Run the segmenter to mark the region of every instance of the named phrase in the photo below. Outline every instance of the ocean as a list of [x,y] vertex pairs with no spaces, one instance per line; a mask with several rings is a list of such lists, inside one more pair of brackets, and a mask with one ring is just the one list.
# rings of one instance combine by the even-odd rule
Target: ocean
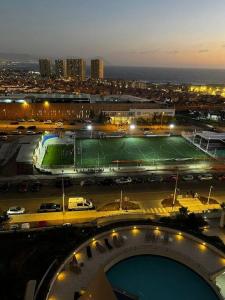
[[[180,68],[168,68],[146,67],[135,67],[113,66],[105,66],[105,78],[110,79],[138,80],[156,83],[190,84],[225,84],[225,70],[221,69],[202,69]],[[26,64],[16,64],[14,68],[19,69],[33,70],[36,71],[38,70],[38,64]],[[91,75],[90,74],[90,66],[87,66],[87,76]]]

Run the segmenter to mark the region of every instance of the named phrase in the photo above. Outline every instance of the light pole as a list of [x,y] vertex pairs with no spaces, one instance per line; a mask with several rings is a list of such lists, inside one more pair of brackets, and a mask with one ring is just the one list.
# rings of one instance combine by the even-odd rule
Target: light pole
[[87,131],[88,129],[91,133],[91,138],[92,140],[93,131],[93,127],[90,123],[87,127]]
[[175,186],[174,190],[173,201],[172,206],[174,207],[176,200],[177,189],[178,181],[178,171],[177,169],[176,178]]
[[123,193],[121,189],[120,200],[120,205],[119,210],[122,211],[122,205],[123,197]]
[[63,176],[64,170],[62,170],[62,204],[63,216],[65,213],[65,197],[64,184],[64,180]]
[[161,127],[162,129],[163,120],[164,112],[162,112],[161,117]]
[[209,205],[211,194],[213,187],[211,184],[209,191],[207,202],[207,205]]
[[175,128],[175,125],[174,124],[170,124],[169,126],[170,130],[170,135],[172,130],[173,129]]
[[74,150],[73,148],[74,152],[74,172],[76,168],[76,143],[75,145],[76,139],[75,132],[74,130],[73,142],[73,146]]

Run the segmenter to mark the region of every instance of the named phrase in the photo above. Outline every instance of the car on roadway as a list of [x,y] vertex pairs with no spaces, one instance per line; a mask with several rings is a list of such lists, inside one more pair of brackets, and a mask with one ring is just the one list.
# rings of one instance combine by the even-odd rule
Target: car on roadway
[[63,125],[63,123],[61,122],[57,122],[54,124],[58,127],[62,127]]
[[194,176],[190,174],[185,174],[187,175],[183,175],[182,178],[183,181],[193,181],[194,180]]
[[39,210],[38,208],[38,212],[58,212],[62,210],[61,207],[61,205],[60,204],[52,203],[43,203],[42,205],[41,203]]
[[213,179],[213,175],[208,173],[204,174],[200,174],[198,175],[198,179],[201,181],[208,181]]
[[26,193],[28,190],[28,183],[24,181],[24,182],[19,183],[18,186],[18,192],[22,193]]
[[117,184],[127,184],[132,183],[132,178],[130,177],[123,177],[119,178],[116,178],[115,181]]
[[7,215],[13,215],[24,214],[25,212],[25,208],[18,206],[13,206],[15,207],[10,207],[7,211]]
[[35,122],[35,119],[29,119],[28,122]]
[[157,182],[162,182],[163,181],[163,177],[160,175],[153,175],[155,174],[151,175],[148,179],[148,182],[152,182],[150,183]]

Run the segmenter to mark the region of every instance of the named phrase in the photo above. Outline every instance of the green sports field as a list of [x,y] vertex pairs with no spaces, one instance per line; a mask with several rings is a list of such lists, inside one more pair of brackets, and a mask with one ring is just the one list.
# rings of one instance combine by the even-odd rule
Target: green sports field
[[[76,152],[76,167],[81,168],[106,167],[120,164],[133,165],[148,165],[156,163],[171,163],[171,161],[188,159],[201,160],[209,158],[206,154],[196,148],[181,137],[152,137],[150,138],[122,138],[100,139],[77,139],[75,144]],[[72,165],[74,164],[74,152],[73,154],[74,145],[72,144],[67,145],[61,144],[56,145],[49,145],[45,154],[42,165],[49,167],[53,166]]]

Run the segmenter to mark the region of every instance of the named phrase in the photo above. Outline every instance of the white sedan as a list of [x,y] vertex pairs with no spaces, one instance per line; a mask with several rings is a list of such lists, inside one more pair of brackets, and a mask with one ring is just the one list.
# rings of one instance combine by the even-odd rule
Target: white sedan
[[213,179],[213,175],[211,174],[200,174],[198,177],[199,180],[203,181],[212,180]]
[[132,181],[131,177],[121,177],[123,178],[119,178],[115,179],[115,182],[118,184],[125,184],[133,182]]
[[24,214],[25,212],[25,208],[21,207],[17,207],[19,206],[15,207],[11,207],[7,210],[7,214],[10,215]]
[[192,175],[186,174],[188,175],[185,175],[181,178],[185,181],[190,181],[194,180],[194,176]]

